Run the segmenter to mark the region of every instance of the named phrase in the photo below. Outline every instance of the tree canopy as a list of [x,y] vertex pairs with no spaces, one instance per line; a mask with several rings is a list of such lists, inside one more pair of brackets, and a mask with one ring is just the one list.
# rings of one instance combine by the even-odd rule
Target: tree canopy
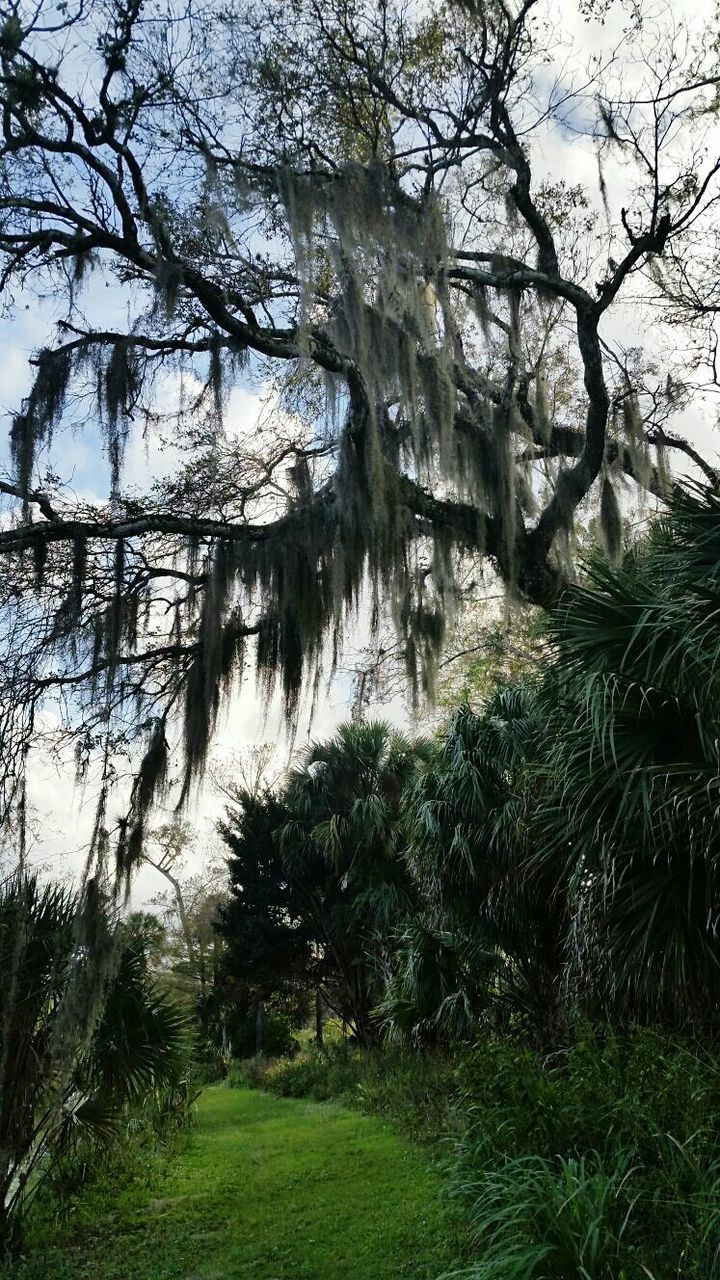
[[[595,502],[610,556],[621,550],[623,484],[662,499],[672,486],[669,451],[713,478],[713,466],[674,423],[700,385],[714,379],[718,186],[716,32],[697,33],[630,5],[619,46],[575,66],[542,0],[451,2],[429,9],[392,0],[256,0],[239,8],[197,1],[179,11],[134,0],[81,0],[63,7],[5,5],[0,38],[0,284],[8,304],[51,295],[60,321],[33,358],[34,381],[11,426],[13,467],[2,484],[16,515],[0,532],[3,574],[2,752],[6,811],[18,803],[27,745],[51,699],[77,741],[80,770],[99,752],[104,765],[95,847],[104,848],[107,798],[123,756],[140,735],[146,749],[117,851],[122,870],[139,858],[149,804],[169,775],[168,739],[182,732],[185,792],[204,761],[220,703],[242,669],[248,643],[267,692],[279,682],[291,716],[303,681],[311,683],[370,590],[375,618],[386,607],[402,637],[411,681],[428,689],[457,594],[457,562],[469,556],[489,563],[510,592],[547,608],[572,577],[574,528],[587,503]],[[111,473],[108,502],[79,501],[48,467],[50,438],[69,425],[100,429]],[[122,462],[129,432],[163,432],[161,387],[185,372],[169,423],[182,460],[176,474],[141,493],[126,490]],[[543,176],[543,149],[550,137],[595,151],[595,188]],[[272,421],[249,436],[227,429],[232,390],[245,378],[272,389]],[[626,344],[624,302],[684,330],[675,354]],[[573,18],[595,21],[608,7],[585,4]]]
[[310,746],[278,795],[241,793],[220,830],[233,855],[229,860],[232,897],[222,912],[220,930],[227,943],[224,969],[252,985],[263,999],[295,982],[310,989],[322,989],[324,1003],[349,1025],[359,1040],[367,1044],[378,1031],[372,1014],[391,969],[398,924],[412,909],[416,894],[403,853],[402,796],[418,771],[427,747],[410,741],[383,722],[356,722],[343,725],[333,739]]
[[[300,941],[303,921],[327,958],[316,979],[338,985],[355,1024],[415,1045],[476,1038],[481,1027],[517,1031],[547,1048],[563,1044],[579,1019],[618,1026],[637,1022],[716,1032],[719,1008],[717,808],[718,776],[718,585],[720,506],[717,490],[701,488],[672,496],[667,514],[613,566],[598,552],[580,585],[573,586],[544,620],[544,657],[514,685],[504,681],[476,710],[461,706],[435,738],[414,751],[377,752],[394,739],[387,725],[353,722],[315,749],[275,801],[262,804],[266,900],[286,903],[279,923]],[[231,946],[234,927],[242,943],[242,911],[229,909],[223,926]],[[365,1002],[353,1008],[354,985]]]

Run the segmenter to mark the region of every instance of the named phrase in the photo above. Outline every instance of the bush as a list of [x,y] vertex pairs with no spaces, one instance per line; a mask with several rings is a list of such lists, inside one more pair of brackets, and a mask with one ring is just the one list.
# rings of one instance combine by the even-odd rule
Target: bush
[[573,1276],[589,1280],[704,1278],[720,1276],[720,1143],[720,1078],[715,1061],[689,1043],[643,1030],[620,1035],[580,1034],[570,1050],[547,1061],[524,1049],[491,1041],[465,1054],[456,1072],[468,1125],[456,1149],[452,1189],[466,1204],[480,1257],[464,1274],[471,1280],[555,1279]]
[[409,1135],[432,1144],[447,1155],[450,1191],[466,1209],[477,1258],[461,1275],[467,1280],[686,1280],[720,1280],[720,1072],[713,1057],[690,1042],[644,1029],[615,1034],[580,1028],[570,1048],[547,1059],[521,1045],[491,1038],[454,1056],[388,1049],[368,1053],[346,1042],[275,1061],[262,1059],[231,1068],[230,1082],[264,1088],[280,1096],[338,1100],[381,1116]]
[[[299,1044],[294,1034],[294,1024],[288,1015],[280,1010],[268,1007],[263,1014],[262,1038],[263,1056],[272,1057],[291,1056],[299,1050]],[[233,1058],[244,1059],[255,1056],[257,1036],[255,1013],[236,1017],[226,1029]]]
[[658,1138],[670,1133],[680,1145],[701,1135],[714,1151],[714,1117],[720,1117],[720,1071],[709,1055],[685,1041],[644,1029],[618,1035],[582,1031],[568,1050],[547,1060],[527,1049],[491,1040],[464,1054],[455,1073],[468,1121],[467,1146],[477,1143],[478,1159],[484,1159],[486,1148],[512,1156],[536,1153],[550,1158],[558,1153],[580,1156],[591,1150],[610,1155],[620,1149],[629,1149],[640,1163],[651,1163],[656,1159]]
[[228,1074],[228,1084],[237,1087],[260,1087],[281,1097],[308,1097],[320,1102],[335,1099],[348,1101],[354,1099],[356,1089],[368,1068],[368,1060],[357,1050],[343,1043],[323,1052],[311,1047],[290,1057],[271,1058],[262,1056],[233,1063]]
[[322,1051],[312,1047],[290,1059],[256,1059],[244,1064],[233,1064],[228,1079],[230,1084],[264,1088],[280,1097],[309,1098],[318,1101],[338,1100],[389,1120],[409,1135],[422,1140],[437,1140],[456,1128],[454,1070],[452,1059],[442,1055],[404,1053],[398,1050],[366,1051],[346,1041],[332,1044]]
[[228,1069],[228,1055],[209,1038],[202,1038],[198,1036],[193,1055],[193,1064],[194,1072],[199,1084],[206,1085],[217,1083],[225,1079]]
[[198,1089],[193,1076],[188,1074],[183,1080],[152,1092],[126,1112],[123,1125],[101,1149],[95,1141],[78,1142],[73,1149],[56,1162],[43,1180],[27,1216],[33,1247],[31,1259],[0,1262],[0,1277],[15,1280],[38,1280],[47,1273],[75,1276],[74,1266],[55,1252],[58,1234],[70,1229],[74,1238],[86,1229],[94,1230],[98,1221],[113,1213],[119,1199],[139,1191],[144,1195],[154,1194],[170,1167],[170,1159],[193,1124]]
[[234,1061],[229,1065],[225,1083],[232,1088],[263,1088],[265,1076],[270,1065],[270,1060],[262,1056]]

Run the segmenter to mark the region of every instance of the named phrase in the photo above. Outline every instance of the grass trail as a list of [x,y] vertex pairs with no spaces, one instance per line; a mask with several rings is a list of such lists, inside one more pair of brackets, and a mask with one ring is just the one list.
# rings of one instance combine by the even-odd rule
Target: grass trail
[[331,1104],[275,1099],[261,1092],[217,1087],[206,1090],[200,1101],[197,1129],[153,1198],[118,1189],[117,1197],[91,1218],[66,1246],[29,1260],[16,1276],[57,1280],[286,1280],[432,1280],[453,1264],[452,1232],[440,1201],[438,1180],[421,1155],[378,1121]]

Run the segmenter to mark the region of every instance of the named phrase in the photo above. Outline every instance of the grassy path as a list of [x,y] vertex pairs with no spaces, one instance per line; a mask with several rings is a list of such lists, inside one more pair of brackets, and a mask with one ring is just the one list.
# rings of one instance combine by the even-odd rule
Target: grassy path
[[120,1193],[99,1218],[86,1224],[79,1239],[17,1274],[53,1280],[267,1280],[402,1280],[433,1280],[453,1263],[451,1232],[440,1204],[437,1179],[420,1155],[379,1122],[335,1105],[276,1099],[258,1092],[213,1086],[201,1098],[197,1130],[153,1199]]

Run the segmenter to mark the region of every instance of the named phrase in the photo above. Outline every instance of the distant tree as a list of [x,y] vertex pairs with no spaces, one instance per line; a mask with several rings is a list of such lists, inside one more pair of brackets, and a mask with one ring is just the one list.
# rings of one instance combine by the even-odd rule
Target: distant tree
[[280,848],[279,835],[288,816],[284,803],[269,792],[245,792],[235,791],[236,807],[229,807],[226,819],[218,828],[228,849],[229,895],[219,909],[216,926],[225,944],[215,991],[221,1022],[227,1029],[230,1042],[242,1037],[245,1046],[259,1052],[267,1046],[266,1007],[285,1014],[291,1028],[302,1025],[308,1015],[310,996],[329,975],[320,949],[311,905],[321,890],[320,878],[313,881],[311,873],[291,875]]
[[223,944],[216,926],[222,906],[227,896],[225,866],[217,858],[210,856],[192,873],[187,870],[186,855],[196,841],[196,835],[190,824],[175,820],[151,831],[145,843],[143,861],[160,873],[169,882],[170,890],[155,894],[150,903],[161,914],[157,922],[163,931],[161,974],[165,987],[189,1004],[201,1036],[206,1039],[211,1033],[217,996],[217,986],[223,951]]
[[308,901],[308,909],[315,926],[317,941],[332,968],[333,981],[326,999],[349,1024],[360,1041],[368,1042],[379,1033],[373,1010],[390,972],[398,924],[413,907],[415,891],[403,854],[402,795],[417,772],[426,745],[412,742],[382,721],[355,721],[340,727],[333,739],[308,747],[299,766],[291,772],[283,798],[288,814],[280,833],[281,849],[290,874],[304,879],[309,874],[319,887]]
[[134,911],[127,916],[125,922],[125,928],[129,936],[135,937],[145,957],[149,971],[154,974],[161,971],[166,959],[167,941],[167,933],[165,925],[158,915],[148,911]]

